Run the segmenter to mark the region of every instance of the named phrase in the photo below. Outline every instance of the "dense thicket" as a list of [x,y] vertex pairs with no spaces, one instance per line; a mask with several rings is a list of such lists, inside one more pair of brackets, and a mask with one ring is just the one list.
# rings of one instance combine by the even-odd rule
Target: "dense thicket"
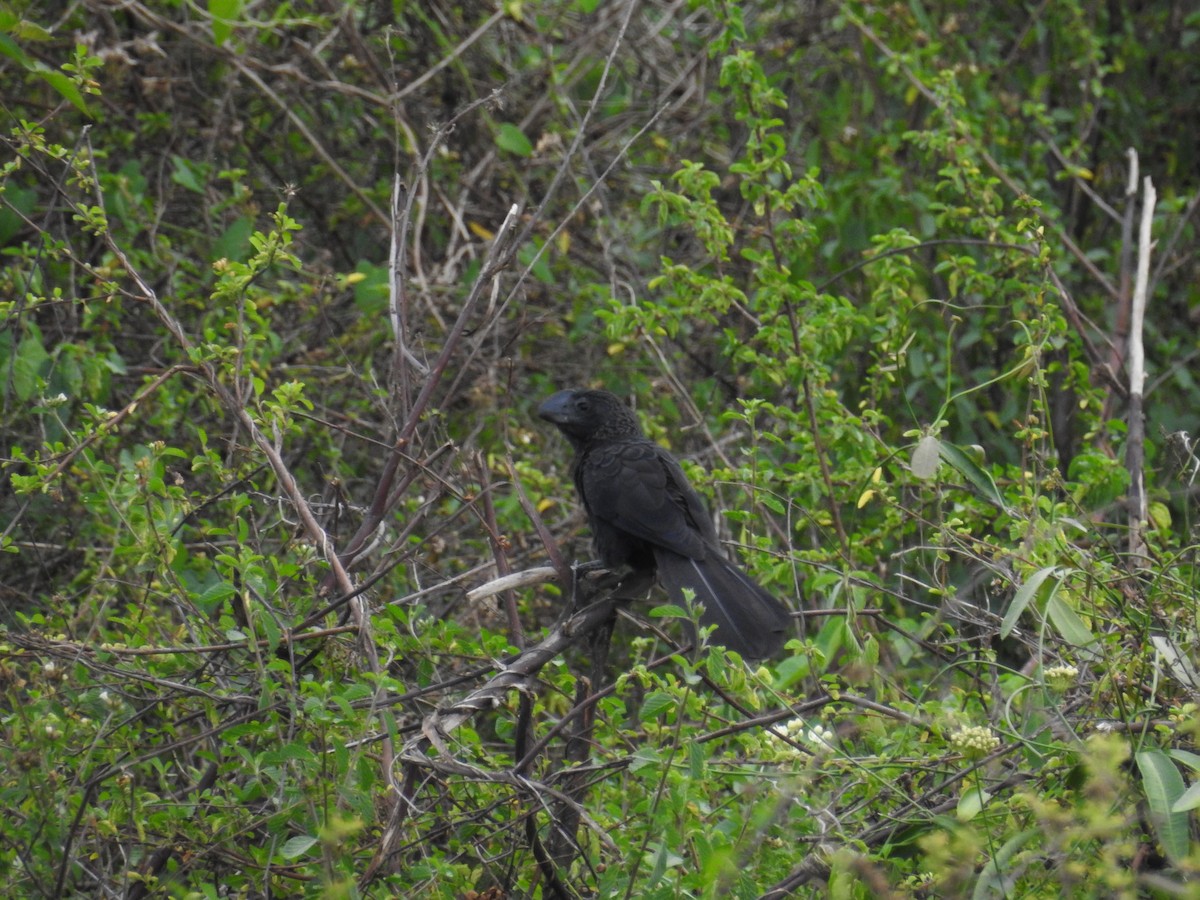
[[[1197,871],[1197,459],[1200,153],[1199,13],[1188,3],[834,3],[610,2],[209,4],[85,1],[0,8],[3,133],[0,192],[0,882],[6,896],[947,896],[1190,896]],[[628,398],[706,494],[724,540],[796,616],[796,636],[781,657],[754,669],[716,647],[677,653],[686,612],[568,571],[589,553],[562,440],[532,416],[540,398],[566,386],[602,386]]]

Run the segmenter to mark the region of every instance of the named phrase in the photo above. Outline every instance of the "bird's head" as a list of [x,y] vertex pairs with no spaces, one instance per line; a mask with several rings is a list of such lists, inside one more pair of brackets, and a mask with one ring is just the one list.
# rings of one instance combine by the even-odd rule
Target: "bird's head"
[[538,408],[538,416],[554,424],[575,444],[597,439],[622,438],[641,435],[641,430],[635,415],[619,398],[610,392],[598,390],[562,390],[546,399]]

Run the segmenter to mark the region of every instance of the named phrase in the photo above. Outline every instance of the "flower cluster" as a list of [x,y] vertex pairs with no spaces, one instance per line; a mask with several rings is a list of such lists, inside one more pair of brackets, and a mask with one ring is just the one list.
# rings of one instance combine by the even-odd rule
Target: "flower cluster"
[[1079,673],[1077,667],[1070,665],[1057,665],[1044,669],[1045,684],[1058,691],[1064,691],[1075,684]]
[[[834,749],[835,736],[833,731],[818,723],[811,724],[802,718],[796,718],[788,721],[779,730],[790,739],[806,745],[814,755],[820,755]],[[789,745],[790,755],[798,755],[799,751]]]
[[963,726],[949,736],[949,742],[951,746],[968,755],[974,755],[981,756],[994,750],[1001,744],[999,739],[987,726]]

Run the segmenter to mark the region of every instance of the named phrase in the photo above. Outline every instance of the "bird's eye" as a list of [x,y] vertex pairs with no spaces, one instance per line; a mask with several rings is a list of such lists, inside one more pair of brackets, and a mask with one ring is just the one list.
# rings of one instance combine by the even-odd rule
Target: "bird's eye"
[[588,400],[580,398],[576,402],[576,408],[580,411],[586,411],[590,408],[590,404]]

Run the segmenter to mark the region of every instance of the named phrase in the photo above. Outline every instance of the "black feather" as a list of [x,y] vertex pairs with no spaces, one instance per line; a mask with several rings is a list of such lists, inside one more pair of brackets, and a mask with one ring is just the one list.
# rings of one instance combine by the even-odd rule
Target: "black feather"
[[539,416],[557,425],[577,451],[572,468],[574,481],[588,515],[596,551],[603,565],[611,569],[656,570],[672,602],[683,605],[685,588],[694,592],[693,602],[703,605],[701,624],[716,626],[715,640],[748,658],[772,656],[785,642],[791,621],[786,608],[723,555],[712,523],[703,503],[669,453],[643,435],[635,415],[613,394],[602,391],[562,391],[548,398],[539,409]]

